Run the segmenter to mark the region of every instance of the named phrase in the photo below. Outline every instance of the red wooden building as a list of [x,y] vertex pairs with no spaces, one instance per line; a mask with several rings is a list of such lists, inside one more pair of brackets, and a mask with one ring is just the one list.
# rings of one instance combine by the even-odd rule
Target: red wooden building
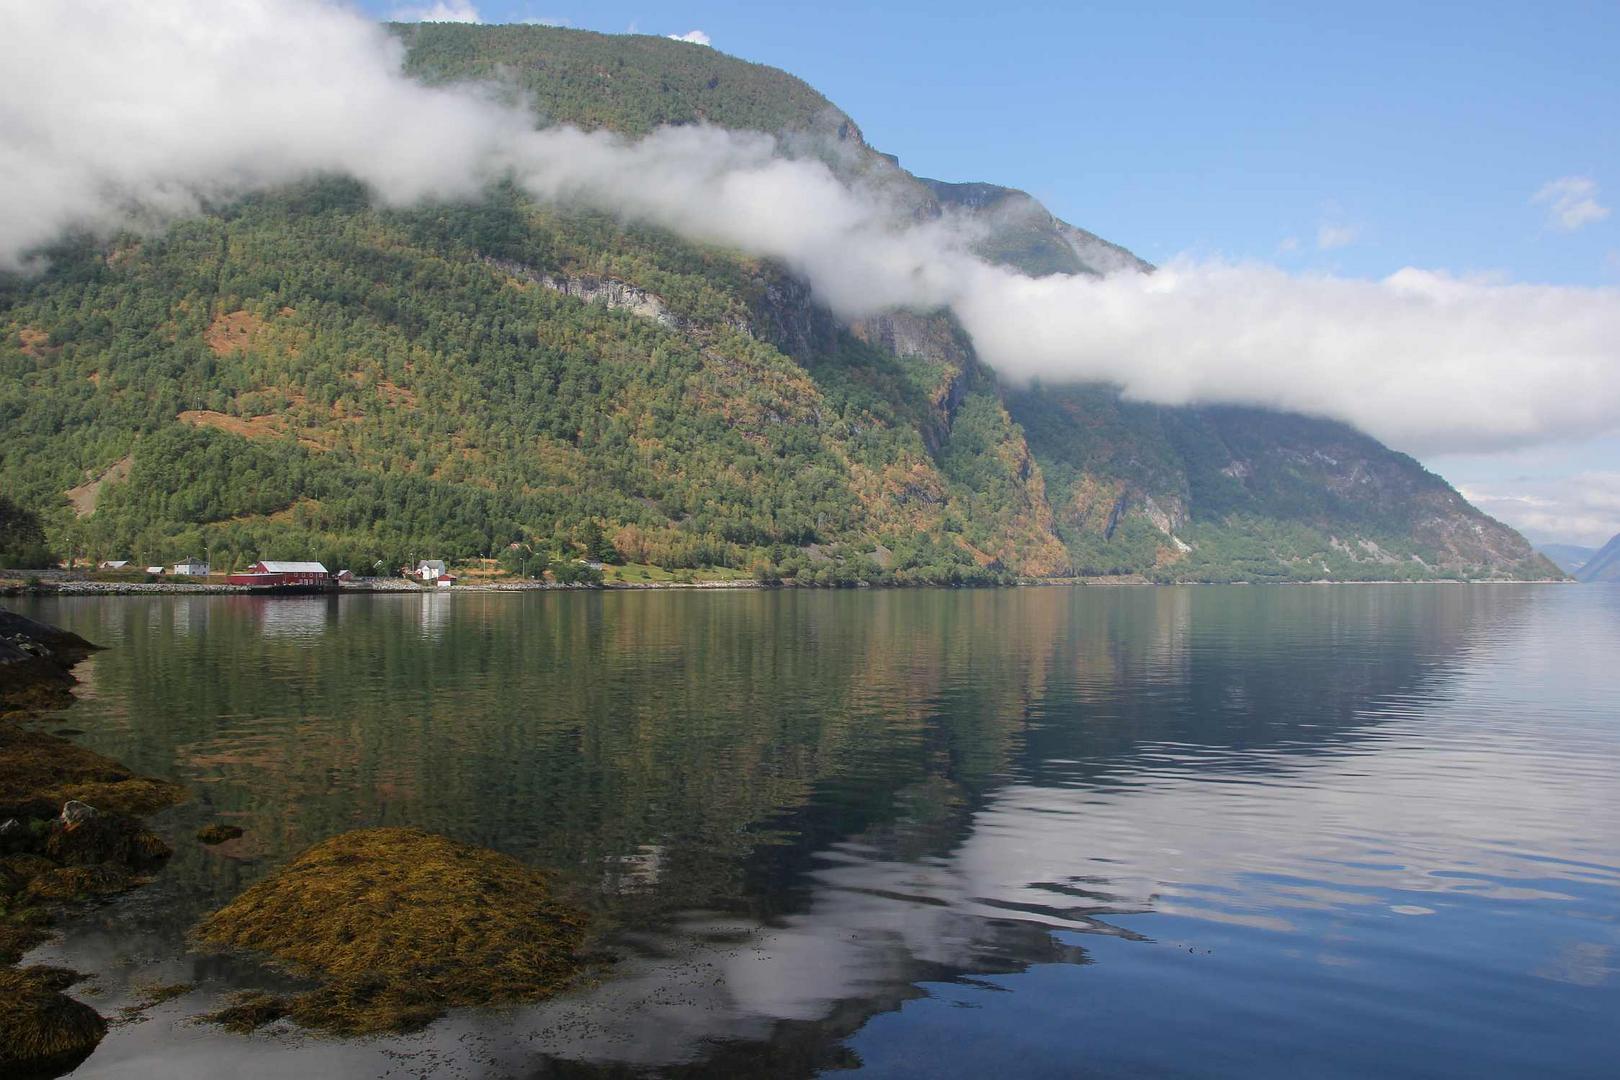
[[320,562],[260,561],[240,572],[228,575],[227,581],[233,585],[256,586],[291,586],[324,588],[336,584],[333,576]]

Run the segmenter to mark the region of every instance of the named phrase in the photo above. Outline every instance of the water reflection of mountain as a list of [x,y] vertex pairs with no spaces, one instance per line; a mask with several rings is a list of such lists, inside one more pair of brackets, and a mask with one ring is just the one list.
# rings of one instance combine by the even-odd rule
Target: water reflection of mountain
[[[179,777],[204,794],[172,819],[180,832],[211,815],[227,815],[250,830],[240,859],[183,847],[158,888],[165,902],[131,908],[154,948],[298,847],[354,825],[416,823],[563,869],[611,927],[625,960],[598,991],[520,1017],[521,1040],[462,1019],[522,1061],[541,1051],[594,1061],[693,1062],[717,1052],[739,1061],[792,1041],[800,1063],[836,1064],[841,1035],[914,994],[918,979],[965,978],[1085,955],[1052,929],[1113,932],[1108,916],[1156,902],[1147,882],[1116,880],[1086,853],[1116,851],[1130,839],[1085,837],[1086,801],[1157,789],[1190,761],[1203,773],[1257,778],[1331,764],[1371,738],[1386,706],[1430,698],[1473,647],[1517,632],[1520,592],[1443,587],[685,595],[560,595],[346,598],[276,616],[214,600],[175,619],[173,601],[139,599],[61,612],[76,631],[118,646],[95,659],[98,696],[78,719],[93,743],[141,769]],[[1000,859],[1013,841],[1023,846],[1018,867]]]

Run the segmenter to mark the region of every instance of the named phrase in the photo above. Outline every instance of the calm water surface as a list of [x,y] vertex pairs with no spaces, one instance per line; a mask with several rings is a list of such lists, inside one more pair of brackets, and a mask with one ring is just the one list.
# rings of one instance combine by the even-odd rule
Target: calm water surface
[[[35,957],[96,971],[104,1013],[129,1001],[141,980],[194,981],[199,989],[114,1032],[76,1074],[87,1077],[572,1076],[592,1073],[793,1076],[860,1068],[880,1076],[1617,1076],[1620,1062],[1620,588],[1412,586],[776,593],[452,594],[296,599],[172,597],[33,600],[23,610],[110,646],[81,667],[80,704],[55,722],[134,768],[185,782],[198,798],[156,819],[179,850],[154,886],[86,916]],[[346,828],[416,824],[557,869],[595,914],[616,963],[592,985],[536,1008],[454,1014],[417,1036],[347,1044],[277,1032],[240,1039],[188,1021],[229,990],[274,982],[251,964],[186,952],[186,928],[304,846]],[[205,850],[189,834],[216,818],[244,826],[243,841]]]

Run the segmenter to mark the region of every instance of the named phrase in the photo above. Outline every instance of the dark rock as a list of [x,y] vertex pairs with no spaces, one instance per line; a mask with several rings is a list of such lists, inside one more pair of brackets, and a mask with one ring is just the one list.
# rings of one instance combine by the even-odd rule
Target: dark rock
[[80,820],[77,824],[53,829],[44,843],[44,855],[66,866],[89,866],[102,863],[113,863],[121,866],[142,867],[158,862],[172,853],[167,844],[135,819],[115,814],[100,814]]
[[32,847],[34,839],[32,831],[17,818],[11,817],[0,823],[0,856],[7,855],[28,850]]

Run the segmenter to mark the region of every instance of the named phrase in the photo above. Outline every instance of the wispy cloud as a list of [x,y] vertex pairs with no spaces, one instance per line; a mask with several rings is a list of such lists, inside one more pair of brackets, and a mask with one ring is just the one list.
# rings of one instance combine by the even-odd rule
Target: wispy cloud
[[1598,185],[1591,177],[1569,176],[1547,182],[1531,199],[1532,204],[1546,205],[1549,226],[1562,231],[1573,231],[1609,217],[1611,210],[1598,202]]
[[7,26],[12,46],[0,80],[0,268],[19,268],[63,230],[150,226],[245,193],[319,174],[352,174],[385,205],[480,197],[492,180],[511,181],[542,202],[603,210],[779,263],[801,277],[836,315],[852,319],[899,307],[953,312],[985,360],[1010,380],[1106,381],[1141,401],[1252,403],[1339,418],[1411,453],[1496,450],[1620,431],[1620,289],[1510,284],[1410,268],[1378,280],[1286,272],[1274,266],[1179,257],[1153,273],[1031,278],[974,256],[974,234],[952,218],[925,220],[892,201],[894,175],[852,184],[816,154],[793,156],[771,137],[697,125],[662,129],[638,140],[558,126],[536,130],[533,115],[480,87],[425,87],[400,73],[401,43],[348,5],[320,0],[166,0],[163,19],[144,6],[110,4],[92,21],[65,4],[18,5]]
[[483,19],[474,3],[469,0],[434,0],[430,3],[402,4],[392,9],[389,14],[390,20],[402,22],[482,23]]
[[670,34],[666,36],[674,40],[686,42],[704,46],[712,46],[711,37],[703,30],[694,29],[682,34]]
[[1317,234],[1317,247],[1323,251],[1339,249],[1353,244],[1359,238],[1359,228],[1351,225],[1324,224],[1319,227]]

